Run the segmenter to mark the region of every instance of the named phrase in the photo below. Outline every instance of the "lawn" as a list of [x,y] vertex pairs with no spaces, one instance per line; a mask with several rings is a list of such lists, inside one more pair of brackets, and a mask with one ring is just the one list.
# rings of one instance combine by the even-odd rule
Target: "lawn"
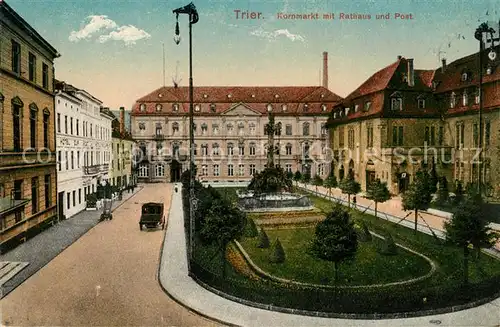
[[[309,244],[314,236],[314,228],[298,228],[294,229],[265,230],[272,242],[278,238],[282,244],[287,260],[281,264],[270,263],[268,259],[272,249],[256,248],[257,238],[244,238],[241,243],[256,265],[265,271],[275,276],[307,283],[334,285],[333,274],[333,263],[316,258],[308,253]],[[358,249],[355,259],[341,264],[339,270],[339,285],[365,285],[395,282],[423,276],[430,271],[431,265],[423,258],[399,248],[397,255],[382,255],[377,251],[384,241],[374,237],[371,242],[359,242]]]

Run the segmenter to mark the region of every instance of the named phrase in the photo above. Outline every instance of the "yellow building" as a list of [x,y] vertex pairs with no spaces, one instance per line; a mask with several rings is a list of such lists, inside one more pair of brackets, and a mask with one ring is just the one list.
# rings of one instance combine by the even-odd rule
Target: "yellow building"
[[124,107],[120,107],[120,118],[115,118],[112,122],[112,160],[109,169],[109,176],[111,185],[119,187],[121,189],[130,185],[137,183],[134,174],[135,169],[132,160],[132,153],[135,143],[130,134],[125,128],[124,113]]
[[0,173],[0,244],[2,252],[51,223],[57,220],[56,199],[57,189],[56,174],[54,92],[53,87],[54,74],[53,61],[59,56],[58,52],[4,1],[0,1]]

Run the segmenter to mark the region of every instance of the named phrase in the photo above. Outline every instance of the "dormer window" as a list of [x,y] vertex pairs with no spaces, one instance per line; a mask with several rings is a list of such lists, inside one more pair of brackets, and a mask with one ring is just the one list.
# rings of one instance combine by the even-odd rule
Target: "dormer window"
[[270,112],[274,109],[273,108],[272,104],[267,104],[266,108],[268,112]]
[[450,108],[454,108],[456,105],[456,96],[455,92],[452,92],[450,98]]
[[207,94],[203,94],[203,98],[208,98],[208,95]]
[[156,111],[159,112],[162,110],[162,105],[161,104],[157,104],[156,107]]
[[143,122],[139,122],[139,125],[138,123],[139,130],[144,131],[145,129],[145,123]]
[[357,103],[354,107],[354,112],[358,112],[359,108],[359,106]]
[[337,114],[335,111],[333,114],[333,118],[336,119],[337,118]]
[[194,108],[195,111],[198,112],[202,109],[201,108],[200,104],[196,104]]
[[463,72],[461,76],[461,81],[464,82],[468,80],[469,76],[470,75],[466,72]]
[[327,108],[326,104],[322,104],[321,107],[322,111],[326,111],[327,109]]
[[146,107],[147,106],[143,103],[144,104],[140,104],[140,111],[143,112],[145,111]]
[[210,111],[212,112],[216,112],[216,104],[212,103],[210,105]]
[[401,111],[402,109],[402,97],[400,93],[398,92],[396,92],[391,95],[391,110],[394,111]]
[[232,134],[234,129],[233,125],[230,123],[228,124],[226,125],[228,126],[226,126],[228,134]]
[[176,103],[172,105],[172,109],[175,113],[176,112],[179,110],[179,105]]
[[280,97],[279,96],[278,94],[275,94],[275,97],[276,99]]
[[227,98],[231,98],[232,96],[232,94],[228,94],[227,97]]
[[367,101],[366,103],[365,101],[364,107],[364,111],[366,112],[370,110],[371,106],[371,101]]
[[287,109],[287,104],[283,104],[282,107],[282,111],[286,111]]
[[309,108],[309,106],[307,103],[303,105],[303,108],[304,112],[307,112]]

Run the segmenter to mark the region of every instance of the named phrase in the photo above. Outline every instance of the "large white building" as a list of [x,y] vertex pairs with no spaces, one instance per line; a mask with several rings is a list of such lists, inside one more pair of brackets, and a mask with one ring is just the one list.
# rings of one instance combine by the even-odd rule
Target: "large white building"
[[60,215],[68,218],[85,209],[86,205],[85,199],[87,195],[96,192],[98,183],[109,178],[108,172],[112,154],[111,147],[112,142],[111,131],[111,123],[114,117],[110,112],[102,108],[102,102],[84,90],[62,82],[56,82],[56,95],[55,99],[56,119],[56,135],[58,171],[57,179],[58,189],[58,202]]

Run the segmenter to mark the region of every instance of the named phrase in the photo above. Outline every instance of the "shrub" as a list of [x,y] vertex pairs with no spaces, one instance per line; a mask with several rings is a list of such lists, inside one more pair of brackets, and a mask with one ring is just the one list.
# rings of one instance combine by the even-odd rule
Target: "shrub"
[[388,233],[385,238],[383,242],[382,246],[380,250],[380,253],[384,255],[396,255],[397,253],[397,247],[390,233]]
[[259,237],[259,241],[257,247],[260,248],[269,248],[269,239],[263,228],[260,229]]
[[357,227],[358,240],[362,242],[368,242],[372,241],[372,236],[368,229],[368,228],[364,222],[362,221],[361,221],[356,224],[360,227],[358,229]]
[[273,263],[283,263],[285,260],[285,253],[283,248],[279,240],[279,238],[278,237],[273,245],[273,246],[269,260]]
[[259,234],[257,228],[253,219],[249,218],[248,217],[246,227],[244,232],[244,236],[252,238],[257,236]]

